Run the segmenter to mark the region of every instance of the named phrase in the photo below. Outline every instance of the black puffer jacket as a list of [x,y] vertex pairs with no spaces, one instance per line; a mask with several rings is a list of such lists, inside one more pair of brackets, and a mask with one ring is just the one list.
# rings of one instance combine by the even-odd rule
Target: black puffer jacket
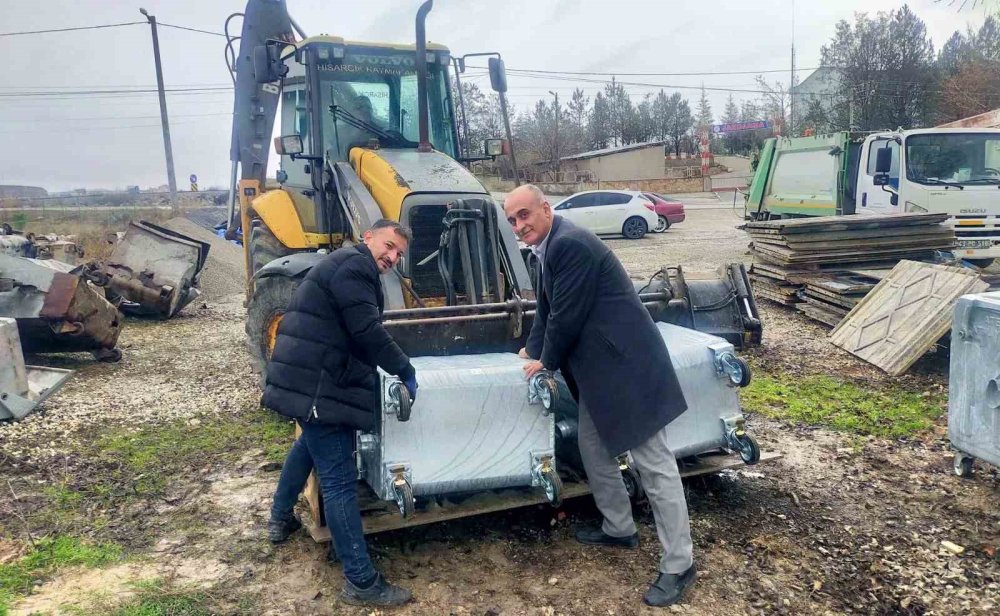
[[381,317],[384,307],[380,279],[374,258],[364,244],[337,250],[310,271],[296,291],[279,327],[276,342],[268,365],[262,405],[287,417],[366,430],[373,428],[378,388],[376,365],[389,373],[406,378],[414,373],[408,358],[382,326]]

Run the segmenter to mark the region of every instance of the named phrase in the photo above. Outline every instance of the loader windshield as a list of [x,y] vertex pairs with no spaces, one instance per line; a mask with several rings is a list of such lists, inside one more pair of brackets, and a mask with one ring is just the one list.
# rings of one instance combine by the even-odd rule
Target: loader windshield
[[[335,160],[347,160],[350,148],[367,145],[372,139],[377,139],[381,147],[416,148],[419,134],[418,115],[417,78],[413,52],[376,48],[348,48],[342,61],[318,65],[323,112],[323,142],[327,153]],[[434,148],[455,158],[453,125],[445,65],[428,63],[429,138]]]

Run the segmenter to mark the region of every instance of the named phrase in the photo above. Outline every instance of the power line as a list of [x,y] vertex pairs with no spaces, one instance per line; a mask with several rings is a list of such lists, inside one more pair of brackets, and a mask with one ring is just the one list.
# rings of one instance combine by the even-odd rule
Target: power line
[[157,25],[161,26],[194,32],[206,34],[215,36],[226,37],[225,33],[215,32],[200,29],[177,25],[157,21]]
[[[20,130],[0,130],[0,134],[39,133],[55,131],[59,131],[59,133],[114,130],[129,129],[162,128],[161,124],[158,122],[154,124],[143,124],[112,126],[84,126],[64,127],[60,126],[44,127],[33,127]],[[179,125],[193,124],[192,120],[182,120],[175,123]]]
[[[0,123],[15,123],[22,124],[26,122],[64,122],[118,120],[153,119],[159,119],[160,115],[145,115],[143,116],[107,116],[80,118],[44,118],[25,120],[26,119],[6,120],[0,119]],[[199,114],[172,114],[170,118],[184,118],[199,117],[222,116],[231,116],[233,112],[228,112],[203,113]]]
[[134,25],[146,24],[146,21],[138,21],[134,22],[128,22],[112,24],[105,24],[92,26],[76,27],[42,30],[0,33],[0,37],[4,37],[28,35],[66,32],[75,31],[90,30],[111,28]]
[[[702,76],[725,75],[739,75],[787,72],[787,69],[772,69],[748,71],[722,71],[658,73],[648,72],[641,73],[637,72],[612,72],[560,71],[533,69],[526,69],[506,68],[507,72],[517,74],[527,73],[561,75],[604,76]],[[796,69],[801,71],[812,70],[817,70],[824,67]],[[488,67],[469,65],[469,68],[484,69]]]
[[[0,93],[0,98],[26,98],[58,96],[81,96],[98,95],[121,94],[135,94],[158,93],[157,89],[154,88],[150,89],[129,89],[107,90],[75,90],[40,92],[8,92]],[[163,90],[168,93],[193,92],[232,91],[232,86],[222,86],[218,87],[174,88]]]

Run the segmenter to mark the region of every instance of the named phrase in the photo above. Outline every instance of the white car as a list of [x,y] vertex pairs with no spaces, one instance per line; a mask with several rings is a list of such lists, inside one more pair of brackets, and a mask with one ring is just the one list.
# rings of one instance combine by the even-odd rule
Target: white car
[[640,239],[649,231],[657,228],[658,218],[653,209],[653,203],[637,191],[617,190],[597,190],[577,193],[561,201],[553,207],[556,213],[572,222],[597,234],[620,234],[629,239]]

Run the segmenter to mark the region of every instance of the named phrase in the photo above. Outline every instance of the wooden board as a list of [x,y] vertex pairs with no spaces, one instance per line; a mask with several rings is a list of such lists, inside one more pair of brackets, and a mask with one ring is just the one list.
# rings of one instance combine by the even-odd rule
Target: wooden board
[[836,327],[841,321],[843,316],[810,303],[803,303],[796,306],[797,310],[811,319],[832,327]]
[[897,215],[859,215],[815,217],[777,220],[773,221],[750,222],[745,225],[746,230],[750,232],[756,232],[760,230],[770,230],[785,234],[815,232],[820,230],[831,231],[844,231],[858,229],[889,228],[922,225],[940,224],[949,218],[949,214],[899,214]]
[[872,290],[881,278],[875,278],[847,273],[838,274],[814,275],[805,281],[806,285],[841,295],[864,294]]
[[847,316],[830,334],[832,343],[894,375],[902,374],[950,329],[954,301],[963,294],[984,291],[988,285],[980,280],[976,272],[963,268],[906,261],[901,261]]
[[859,295],[853,296],[832,294],[816,288],[807,286],[804,293],[805,297],[811,297],[819,301],[843,308],[845,314],[862,300],[865,295]]
[[949,230],[945,233],[932,233],[910,236],[885,236],[872,238],[835,240],[821,240],[806,242],[792,242],[783,238],[775,239],[753,238],[754,246],[763,245],[787,249],[800,253],[806,254],[839,250],[858,250],[864,248],[872,248],[876,253],[888,247],[894,248],[935,246],[952,247],[955,243],[955,234]]
[[755,240],[774,241],[778,240],[799,243],[806,243],[817,241],[853,240],[884,237],[892,237],[917,236],[942,233],[953,233],[953,228],[949,226],[940,224],[919,225],[889,228],[858,229],[843,231],[817,231],[813,232],[785,234],[778,230],[748,230],[749,235]]
[[751,285],[755,291],[766,292],[787,297],[794,297],[799,289],[799,286],[793,286],[774,284],[768,281],[764,281],[751,277]]
[[800,253],[784,248],[762,245],[753,247],[756,253],[770,258],[783,265],[828,265],[877,260],[927,258],[931,256],[934,249],[947,249],[947,246],[930,245],[916,249],[909,248],[874,250],[856,249],[823,252],[819,253]]

